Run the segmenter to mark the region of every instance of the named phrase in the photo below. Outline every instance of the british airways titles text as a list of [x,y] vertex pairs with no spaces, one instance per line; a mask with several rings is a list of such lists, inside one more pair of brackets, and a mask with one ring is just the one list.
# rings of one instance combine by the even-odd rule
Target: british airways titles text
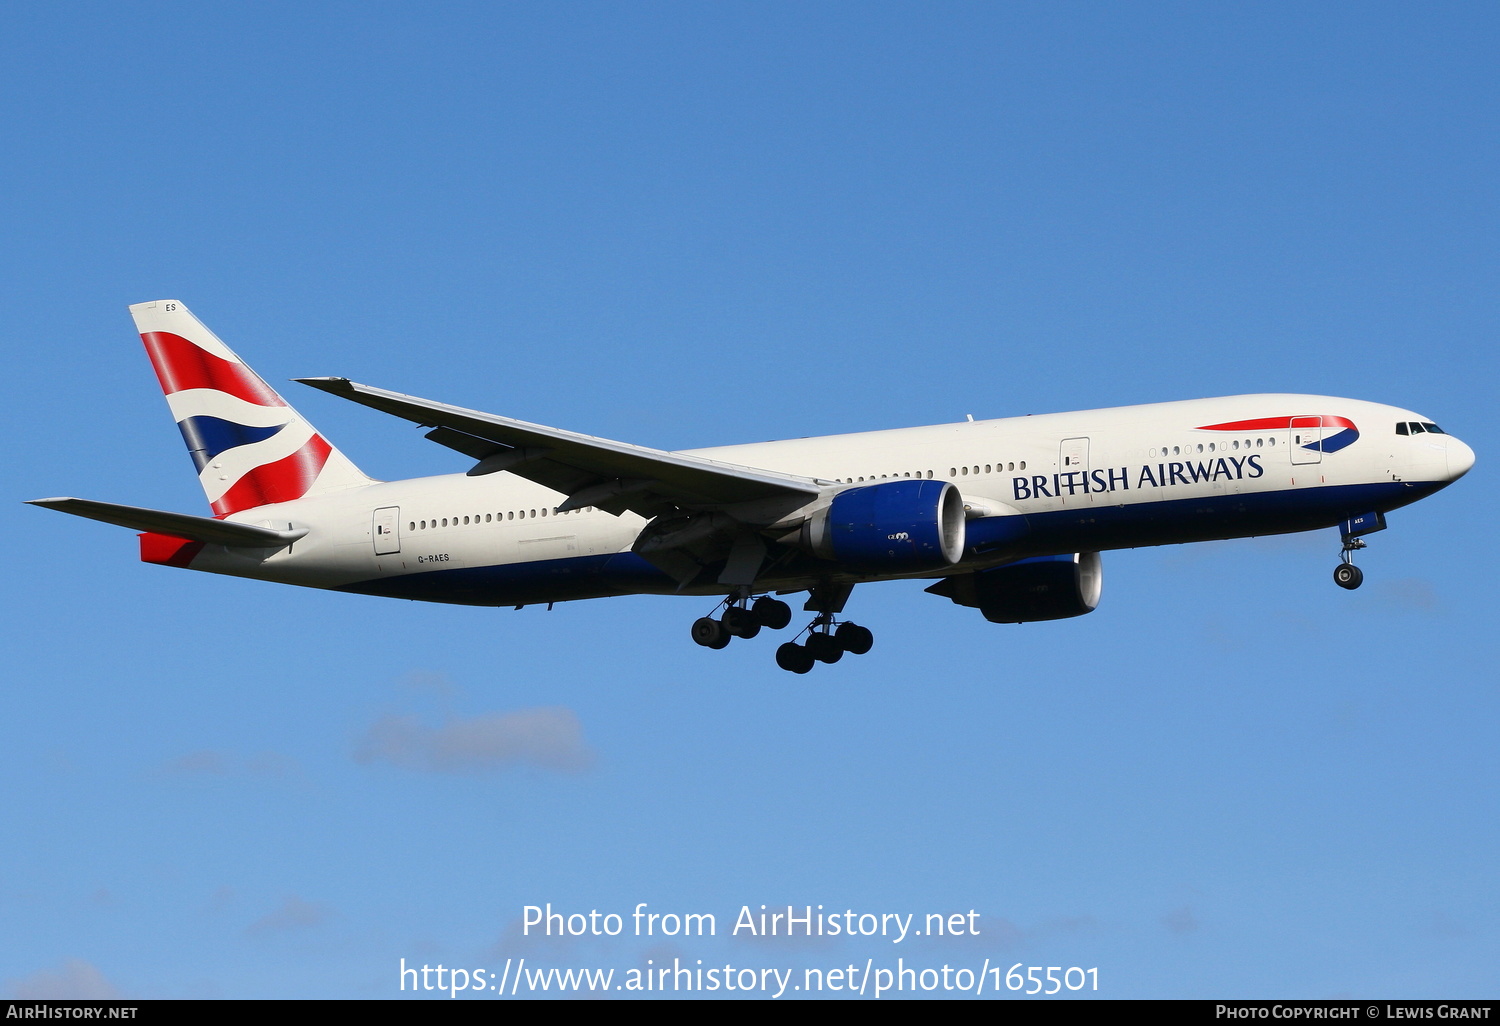
[[1140,465],[1138,469],[1123,467],[1068,471],[1051,474],[1012,477],[1013,499],[1020,500],[1156,488],[1231,480],[1257,479],[1264,474],[1260,453],[1242,457],[1229,456],[1206,460],[1166,462]]

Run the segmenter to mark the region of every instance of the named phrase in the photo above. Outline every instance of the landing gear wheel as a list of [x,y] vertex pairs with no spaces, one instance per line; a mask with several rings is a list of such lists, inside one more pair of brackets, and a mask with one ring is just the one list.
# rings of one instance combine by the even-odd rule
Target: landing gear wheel
[[805,646],[806,651],[815,659],[830,664],[835,663],[841,659],[845,649],[834,636],[822,633],[812,633],[807,639]]
[[787,603],[768,597],[762,597],[752,605],[750,611],[761,625],[772,630],[781,630],[788,626],[792,617],[792,610]]
[[742,607],[732,606],[724,611],[721,622],[725,630],[729,635],[746,639],[752,638],[758,634],[761,628],[761,624],[751,611]]
[[1353,590],[1359,588],[1363,580],[1362,571],[1356,566],[1350,563],[1342,563],[1334,570],[1334,581],[1341,587],[1348,590]]
[[788,642],[778,648],[776,654],[776,662],[780,668],[798,674],[804,674],[810,671],[814,664],[814,658],[805,647],[794,642]]
[[845,622],[839,626],[835,634],[835,639],[845,652],[855,655],[862,655],[868,653],[873,645],[873,634],[869,629],[851,622]]
[[721,649],[727,646],[731,640],[731,636],[720,621],[709,617],[702,617],[694,621],[691,630],[691,636],[696,643],[702,646],[714,649]]

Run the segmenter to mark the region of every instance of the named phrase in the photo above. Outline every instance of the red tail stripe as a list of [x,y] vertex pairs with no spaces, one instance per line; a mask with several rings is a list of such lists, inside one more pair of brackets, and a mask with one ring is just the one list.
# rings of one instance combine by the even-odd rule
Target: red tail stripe
[[289,501],[302,497],[314,483],[332,451],[331,447],[320,435],[314,435],[301,448],[283,459],[251,469],[218,500],[211,504],[216,516],[222,517],[252,507]]
[[206,388],[222,391],[248,402],[263,406],[283,407],[287,404],[249,368],[211,354],[181,336],[168,332],[143,332],[142,337],[164,393],[168,395],[190,388]]

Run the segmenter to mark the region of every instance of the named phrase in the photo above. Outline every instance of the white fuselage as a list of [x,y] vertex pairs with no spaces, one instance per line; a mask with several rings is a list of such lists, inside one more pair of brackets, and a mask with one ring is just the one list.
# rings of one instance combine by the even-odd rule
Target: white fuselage
[[[915,477],[954,482],[968,506],[969,545],[961,562],[929,577],[992,566],[1026,556],[1285,532],[1332,526],[1349,517],[1403,506],[1457,479],[1473,464],[1473,451],[1454,437],[1439,433],[1397,434],[1397,425],[1426,419],[1397,407],[1340,398],[1273,393],[848,434],[693,450],[694,456],[849,485]],[[198,569],[297,584],[474,604],[505,604],[680,589],[630,553],[646,519],[628,512],[617,516],[592,508],[556,514],[565,496],[506,472],[474,477],[455,475],[376,483],[240,512],[229,520],[308,533],[286,549],[262,555],[208,545],[186,564]],[[801,588],[828,576],[865,580],[805,561],[757,583],[757,590]]]

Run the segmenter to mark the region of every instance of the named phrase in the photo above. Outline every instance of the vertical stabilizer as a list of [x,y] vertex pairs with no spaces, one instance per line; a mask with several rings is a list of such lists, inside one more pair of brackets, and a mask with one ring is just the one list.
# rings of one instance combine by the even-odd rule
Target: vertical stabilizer
[[369,483],[370,479],[334,447],[177,300],[162,300],[129,307],[147,350],[168,403],[197,468],[199,479],[215,515],[223,517],[243,510]]

